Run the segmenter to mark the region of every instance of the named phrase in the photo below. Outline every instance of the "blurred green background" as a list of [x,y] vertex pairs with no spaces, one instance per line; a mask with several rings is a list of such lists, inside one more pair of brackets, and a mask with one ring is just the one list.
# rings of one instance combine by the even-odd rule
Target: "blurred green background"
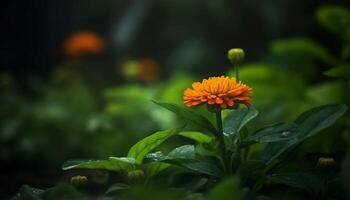
[[[152,132],[174,126],[179,121],[175,116],[152,103],[152,99],[182,104],[182,91],[193,83],[209,76],[222,75],[233,75],[233,69],[226,57],[227,50],[233,47],[243,48],[246,53],[246,62],[240,69],[242,81],[250,85],[254,92],[253,104],[261,113],[250,128],[254,129],[280,121],[291,120],[308,108],[329,103],[345,103],[349,105],[350,49],[350,8],[347,0],[318,1],[286,0],[282,1],[272,0],[261,1],[257,0],[218,0],[214,1],[204,0],[183,1],[171,0],[95,1],[91,0],[31,1],[17,1],[3,3],[1,16],[5,25],[1,34],[0,77],[0,163],[2,167],[0,174],[0,193],[13,193],[24,183],[38,187],[46,187],[61,179],[60,167],[62,162],[71,158],[105,158],[109,156],[123,156],[132,144]],[[324,153],[343,148],[344,144],[340,141],[336,147],[328,142],[323,143]],[[340,139],[339,135],[331,137],[330,141]],[[313,151],[311,141],[307,149]],[[346,122],[350,121],[347,115]]]

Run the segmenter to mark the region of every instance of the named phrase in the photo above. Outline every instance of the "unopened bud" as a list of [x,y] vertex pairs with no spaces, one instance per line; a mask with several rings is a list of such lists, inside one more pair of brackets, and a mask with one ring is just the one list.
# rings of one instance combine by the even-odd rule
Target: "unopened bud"
[[324,168],[326,168],[334,166],[336,162],[334,158],[330,157],[322,157],[318,159],[317,167],[318,166]]
[[128,60],[124,62],[121,69],[122,74],[127,78],[137,78],[140,72],[140,64],[135,60]]
[[228,51],[228,58],[231,62],[233,64],[236,66],[241,64],[244,60],[245,56],[244,50],[240,48],[233,48]]
[[76,187],[83,187],[87,186],[88,182],[88,178],[86,176],[82,176],[78,175],[73,177],[70,179],[71,186],[72,185]]
[[139,169],[136,170],[131,171],[128,173],[128,177],[130,180],[143,179],[145,175],[144,173],[145,172]]

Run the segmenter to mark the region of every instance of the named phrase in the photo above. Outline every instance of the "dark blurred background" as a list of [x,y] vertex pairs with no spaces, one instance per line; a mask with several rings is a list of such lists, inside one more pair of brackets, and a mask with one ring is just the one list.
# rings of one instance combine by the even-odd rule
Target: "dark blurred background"
[[[100,34],[108,41],[107,45],[109,49],[115,49],[115,53],[154,58],[165,64],[167,70],[171,72],[175,68],[193,68],[198,71],[213,72],[221,70],[226,56],[223,52],[232,47],[241,47],[245,49],[249,60],[256,60],[266,55],[268,43],[273,39],[291,36],[309,36],[323,42],[332,48],[336,45],[327,37],[327,33],[318,26],[313,16],[316,8],[324,4],[336,4],[345,5],[350,3],[346,0],[318,1],[286,0],[282,1],[272,0],[263,1],[253,0],[242,1],[234,0],[203,1],[149,0],[118,1],[108,0],[101,1],[87,0],[77,0],[47,1],[43,0],[31,1],[22,1],[16,0],[3,3],[1,14],[3,29],[1,39],[1,68],[19,78],[27,78],[29,74],[37,74],[45,78],[49,71],[58,63],[62,62],[62,43],[67,36],[73,32],[83,30],[91,30]],[[182,59],[176,60],[179,53]]]
[[[29,1],[14,0],[2,2],[1,19],[0,90],[0,164],[3,168],[0,173],[0,192],[4,196],[15,193],[21,184],[26,183],[35,187],[48,187],[62,179],[61,162],[71,158],[105,158],[109,156],[123,156],[134,142],[154,131],[170,127],[177,123],[178,119],[150,102],[154,99],[182,104],[182,92],[194,82],[209,76],[226,74],[231,75],[232,69],[226,55],[228,49],[235,47],[243,48],[246,53],[246,64],[241,69],[242,80],[254,88],[254,106],[260,110],[260,115],[250,129],[255,129],[273,122],[292,120],[307,108],[328,103],[349,103],[348,91],[349,84],[336,76],[326,76],[323,72],[339,66],[349,66],[350,36],[336,33],[341,28],[348,30],[340,21],[341,16],[350,19],[350,14],[346,13],[350,5],[348,0],[321,0],[317,1],[295,0],[193,0],[189,1],[171,0],[102,0],[61,0],[53,1],[45,0]],[[335,151],[333,143],[336,139],[326,139],[323,146],[325,152]],[[331,4],[340,7],[330,13],[317,11]],[[311,142],[303,152],[311,152],[317,143]]]

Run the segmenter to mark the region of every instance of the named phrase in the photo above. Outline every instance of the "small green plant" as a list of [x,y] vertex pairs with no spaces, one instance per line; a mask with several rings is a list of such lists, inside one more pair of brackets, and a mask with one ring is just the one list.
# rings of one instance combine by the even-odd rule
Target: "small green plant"
[[[328,194],[324,192],[330,183],[329,178],[323,185],[324,171],[319,169],[327,165],[327,173],[332,170],[332,165],[324,164],[315,164],[313,168],[307,171],[303,169],[291,171],[284,167],[288,161],[290,153],[304,141],[316,135],[336,122],[346,111],[347,107],[343,105],[326,105],[314,108],[303,113],[294,122],[279,123],[250,132],[246,126],[251,121],[258,115],[258,111],[251,105],[252,89],[238,80],[239,67],[235,65],[236,78],[223,77],[214,77],[193,83],[193,88],[186,89],[184,93],[184,102],[187,107],[169,103],[153,101],[158,105],[174,113],[184,120],[184,124],[174,128],[157,132],[141,140],[131,147],[126,157],[110,157],[105,160],[86,160],[82,159],[66,161],[63,165],[63,170],[81,169],[88,170],[104,170],[118,173],[122,178],[111,181],[115,183],[106,190],[107,195],[116,195],[121,197],[134,187],[141,185],[147,187],[155,184],[159,178],[170,187],[175,187],[176,175],[187,174],[186,182],[180,182],[180,187],[185,188],[187,183],[191,183],[190,189],[186,193],[188,199],[204,189],[209,190],[214,187],[211,193],[200,198],[215,199],[215,193],[220,196],[226,194],[215,191],[227,186],[221,184],[235,185],[237,191],[235,195],[250,199],[264,194],[266,188],[276,185],[283,185],[297,189],[314,198],[323,198]],[[174,136],[181,136],[193,141],[189,143],[175,148],[168,153],[155,150],[163,143]],[[216,126],[209,119],[193,111],[191,107],[205,105],[216,118]],[[235,59],[242,59],[242,57],[229,55],[233,64],[238,64]],[[166,182],[160,174],[172,174]],[[233,181],[224,181],[216,187],[217,183],[225,179]],[[241,53],[244,51],[234,51],[233,53]],[[221,117],[224,110],[226,117]],[[244,108],[239,104],[245,104]]]

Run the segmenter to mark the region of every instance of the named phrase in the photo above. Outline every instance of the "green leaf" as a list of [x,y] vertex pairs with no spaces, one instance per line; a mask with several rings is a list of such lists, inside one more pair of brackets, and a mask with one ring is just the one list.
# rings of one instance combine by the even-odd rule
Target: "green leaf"
[[154,101],[153,102],[173,112],[179,116],[180,117],[187,120],[195,125],[200,127],[203,128],[209,132],[216,135],[217,131],[214,125],[206,118],[194,112],[188,108],[179,106],[179,105],[169,103],[165,103]]
[[[306,98],[315,105],[323,105],[331,103],[340,103],[344,101],[344,87],[342,82],[337,80],[333,81],[329,81],[325,82],[315,85],[312,86],[307,89]],[[333,95],[328,95],[331,94]]]
[[208,199],[211,200],[227,200],[238,199],[242,199],[243,195],[241,189],[240,190],[239,179],[236,177],[232,177],[222,181],[212,189],[209,193]]
[[165,141],[172,136],[177,134],[185,127],[183,126],[180,127],[163,131],[159,131],[143,139],[132,146],[128,153],[128,157],[130,157],[135,158],[136,164],[141,164],[143,160],[146,155]]
[[347,33],[349,31],[350,23],[350,13],[347,9],[340,6],[325,6],[318,9],[316,15],[319,22],[319,23],[332,32],[336,34],[342,35]]
[[116,172],[123,171],[129,171],[135,168],[134,163],[135,165],[135,159],[122,157],[121,158],[115,157],[111,157],[107,160],[94,160],[80,159],[70,160],[65,162],[62,167],[63,170],[78,169],[94,169],[103,170],[118,171]]
[[109,187],[105,193],[108,195],[113,195],[118,193],[122,191],[130,188],[130,186],[122,183],[117,183]]
[[301,133],[298,136],[299,140],[303,140],[314,135],[323,129],[324,129],[335,123],[337,119],[341,117],[346,111],[347,110],[347,106],[343,104],[333,104],[331,105],[327,105],[319,107],[317,107],[305,112],[297,118],[295,122],[299,125],[299,129]]
[[332,124],[346,112],[347,108],[345,105],[324,105],[326,106],[317,107],[305,112],[297,118],[295,122],[298,126],[299,130],[296,138],[294,138],[288,141],[283,141],[279,142],[271,143],[267,146],[263,154],[262,158],[264,162],[268,164],[270,163],[279,157],[284,153],[290,150],[295,147],[306,139],[315,135]]
[[350,65],[341,65],[343,66],[339,66],[331,69],[323,73],[325,74],[325,75],[333,77],[337,77],[349,79],[350,77]]
[[48,200],[57,199],[68,199],[75,200],[84,199],[88,199],[87,195],[79,191],[71,185],[69,184],[60,184],[60,185],[47,189],[43,195],[42,194],[42,199],[50,199]]
[[45,190],[34,188],[27,185],[22,185],[17,194],[11,199],[16,200],[41,200],[43,195],[45,192]]
[[283,184],[288,186],[291,187],[305,190],[308,192],[312,194],[316,194],[321,190],[322,186],[322,180],[317,176],[311,173],[301,172],[291,172],[293,173],[274,174],[267,176],[267,180],[273,183]]
[[180,132],[179,135],[180,135],[187,138],[191,139],[199,143],[211,143],[213,140],[213,138],[207,135],[200,132],[194,131],[182,131],[184,132]]
[[162,87],[159,94],[157,96],[158,99],[163,102],[170,102],[174,103],[179,104],[183,103],[183,99],[182,95],[184,90],[196,80],[196,79],[189,74],[183,73],[175,73],[167,82],[162,84]]
[[223,130],[225,135],[229,135],[230,137],[235,138],[243,126],[253,119],[258,115],[258,111],[255,108],[251,107],[249,108],[243,108],[232,110],[224,120],[223,123]]
[[179,147],[178,147],[171,151],[168,155],[168,157],[175,159],[177,158],[188,159],[195,159],[195,149],[194,145],[184,145]]
[[171,164],[155,161],[152,162],[143,164],[142,167],[148,179],[149,178],[153,178],[151,177],[155,176],[161,172],[167,169],[171,166]]
[[249,143],[253,142],[262,143],[276,142],[278,141],[289,140],[298,136],[298,132],[299,134],[298,125],[294,123],[280,123],[269,127],[267,127],[257,131],[251,135],[244,139],[243,143]]
[[[303,92],[305,89],[306,84],[302,77],[298,74],[291,71],[286,70],[276,66],[263,63],[253,63],[244,65],[240,70],[240,76],[245,83],[249,85],[254,86],[254,92],[253,104],[256,108],[260,108],[267,109],[268,107],[269,112],[274,112],[270,109],[277,107],[271,105],[271,102],[279,103],[279,105],[281,101],[288,103],[289,102],[294,102],[303,98]],[[271,114],[263,116],[266,122],[271,122],[271,120],[265,118],[271,118]],[[234,74],[233,70],[230,75]],[[266,114],[263,111],[262,115]],[[259,116],[260,121],[262,116]]]
[[198,155],[205,156],[220,158],[221,154],[220,148],[217,146],[220,144],[216,143],[201,143],[196,145],[196,152]]
[[290,55],[294,56],[298,58],[305,58],[315,60],[320,60],[330,65],[335,65],[336,61],[328,51],[322,46],[316,42],[312,40],[305,38],[291,38],[289,39],[284,39],[278,40],[272,43],[271,46],[271,51],[277,54]]
[[213,164],[209,162],[203,161],[196,159],[195,154],[195,147],[192,145],[185,145],[175,149],[168,154],[167,158],[162,161],[164,162],[174,164],[181,166],[192,171],[209,175],[216,177],[221,177],[222,173],[220,169]]
[[24,185],[20,188],[18,193],[11,199],[15,200],[31,200],[62,199],[87,199],[87,196],[77,191],[73,186],[65,184],[61,184],[54,187],[50,188],[46,190],[39,189]]
[[195,152],[195,147],[192,145],[185,145],[174,149],[169,154],[165,156],[160,152],[153,153],[146,156],[147,159],[146,162],[156,162],[154,161],[167,163],[179,166],[187,169],[194,172],[209,175],[215,177],[220,177],[222,176],[222,172],[216,165],[211,163],[207,161],[198,160],[196,157]]
[[194,172],[209,175],[217,178],[221,178],[223,176],[223,172],[215,165],[211,163],[210,162],[192,159],[168,159],[163,161],[164,162],[174,164],[185,168]]
[[162,161],[172,159],[195,159],[196,154],[194,145],[183,145],[172,150],[168,155],[164,155],[163,153],[159,151],[154,153],[147,154],[145,157],[145,161],[147,162]]

